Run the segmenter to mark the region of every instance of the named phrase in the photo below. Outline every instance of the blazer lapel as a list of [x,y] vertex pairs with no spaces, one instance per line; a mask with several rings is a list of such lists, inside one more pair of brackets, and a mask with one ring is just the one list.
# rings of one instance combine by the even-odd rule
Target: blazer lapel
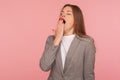
[[63,71],[64,72],[66,72],[68,66],[70,65],[72,57],[74,54],[79,44],[79,39],[78,41],[77,34],[71,43],[71,44],[69,48],[68,52],[66,56],[65,65]]
[[61,50],[61,46],[59,47],[58,56],[58,61],[60,70],[63,75],[63,68],[62,63]]

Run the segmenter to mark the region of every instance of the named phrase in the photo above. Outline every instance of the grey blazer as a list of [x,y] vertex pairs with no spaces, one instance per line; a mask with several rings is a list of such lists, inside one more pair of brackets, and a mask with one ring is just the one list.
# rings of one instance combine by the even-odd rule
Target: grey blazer
[[94,67],[95,61],[95,57],[96,49],[94,43],[94,39],[91,37],[80,37],[77,35],[76,35],[71,44],[66,57],[64,69],[63,70],[62,63],[61,54],[60,45],[56,46],[53,45],[54,36],[52,35],[51,35],[47,38],[45,48],[43,52],[43,54],[40,60],[40,66],[43,71],[49,71],[50,69],[50,74],[48,78],[48,80],[95,80]]

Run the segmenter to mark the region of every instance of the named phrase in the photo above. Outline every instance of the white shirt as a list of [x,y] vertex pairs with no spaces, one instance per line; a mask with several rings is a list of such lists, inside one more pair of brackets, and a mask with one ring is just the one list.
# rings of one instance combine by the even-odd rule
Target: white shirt
[[62,63],[64,69],[65,60],[66,56],[72,41],[74,39],[75,35],[70,35],[66,36],[63,36],[61,43],[61,51]]

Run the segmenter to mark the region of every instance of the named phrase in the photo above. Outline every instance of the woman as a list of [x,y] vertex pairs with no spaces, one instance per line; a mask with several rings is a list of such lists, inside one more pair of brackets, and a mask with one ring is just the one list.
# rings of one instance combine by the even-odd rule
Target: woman
[[86,34],[85,29],[83,17],[82,12],[78,6],[70,4],[67,4],[62,8],[58,22],[57,27],[55,31],[55,35],[50,35],[47,39],[44,51],[40,61],[40,66],[43,71],[49,71],[50,69],[50,74],[48,78],[48,80],[95,80],[94,68],[95,58],[96,49],[95,47],[93,38],[91,37]]

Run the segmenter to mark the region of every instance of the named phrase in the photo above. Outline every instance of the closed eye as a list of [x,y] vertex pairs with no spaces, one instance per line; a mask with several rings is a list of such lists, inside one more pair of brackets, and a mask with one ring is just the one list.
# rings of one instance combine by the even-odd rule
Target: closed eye
[[[71,13],[66,13],[67,15],[71,15]],[[60,15],[64,14],[62,13],[61,11]]]
[[67,15],[71,15],[71,13],[67,13]]

